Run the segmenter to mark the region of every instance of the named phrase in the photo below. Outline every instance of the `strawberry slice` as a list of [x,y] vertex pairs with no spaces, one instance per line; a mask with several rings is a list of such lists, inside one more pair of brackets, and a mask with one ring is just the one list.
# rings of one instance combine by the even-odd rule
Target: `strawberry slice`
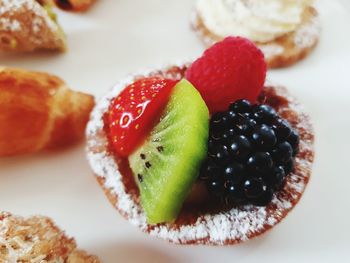
[[128,157],[144,140],[158,120],[169,99],[171,92],[177,81],[155,77],[150,77],[138,80],[124,89],[117,97],[112,100],[107,117],[109,137],[112,147],[116,154],[121,157]]

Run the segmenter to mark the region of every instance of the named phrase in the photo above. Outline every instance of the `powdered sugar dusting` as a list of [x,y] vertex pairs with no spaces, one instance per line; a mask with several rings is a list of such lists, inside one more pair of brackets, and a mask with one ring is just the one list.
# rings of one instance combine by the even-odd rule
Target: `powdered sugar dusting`
[[57,50],[64,51],[66,47],[66,40],[63,31],[56,21],[54,16],[51,16],[51,12],[47,9],[45,5],[41,6],[40,2],[35,0],[0,0],[0,50],[5,51],[13,51],[28,52],[36,50]]
[[259,46],[259,47],[264,54],[265,58],[268,59],[269,59],[276,56],[283,54],[285,50],[285,48],[281,45],[273,43],[270,44],[260,45]]
[[4,30],[17,31],[21,30],[21,25],[20,21],[16,17],[16,13],[31,10],[36,16],[42,19],[34,19],[32,24],[32,28],[34,32],[38,32],[38,23],[45,23],[51,30],[56,31],[58,26],[49,17],[45,10],[34,0],[0,0],[0,18],[5,16],[10,18],[0,19],[0,30]]
[[[194,223],[178,225],[168,224],[162,224],[154,226],[147,225],[145,214],[137,201],[126,190],[122,180],[122,176],[114,159],[107,150],[106,145],[107,141],[103,131],[103,123],[102,116],[108,109],[111,99],[117,95],[126,86],[139,76],[160,75],[180,79],[187,67],[181,63],[176,66],[168,67],[164,70],[148,71],[131,76],[117,83],[111,91],[101,99],[93,111],[87,127],[87,136],[88,140],[87,151],[88,160],[95,174],[104,181],[104,188],[117,198],[113,205],[134,225],[155,236],[180,244],[209,244],[218,245],[238,243],[247,240],[264,232],[282,220],[282,219],[297,202],[304,191],[310,175],[313,158],[313,143],[312,128],[308,117],[304,114],[301,105],[283,88],[270,85],[263,90],[267,92],[274,92],[276,96],[280,96],[288,101],[288,105],[279,109],[280,114],[284,111],[291,111],[298,114],[299,118],[296,127],[301,135],[300,152],[296,159],[296,171],[289,176],[284,190],[275,195],[270,205],[266,207],[257,207],[249,205],[216,214],[204,214],[199,216]],[[309,153],[310,157],[302,158],[302,153]]]
[[300,48],[308,48],[314,46],[321,32],[321,25],[318,16],[314,16],[316,17],[312,17],[309,23],[304,24],[297,30],[295,34],[294,41],[295,45],[299,47]]
[[[0,27],[4,30],[14,31],[18,31],[21,30],[21,26],[19,22],[16,20],[12,20],[8,18],[3,17],[0,17]],[[1,16],[1,12],[0,15]]]

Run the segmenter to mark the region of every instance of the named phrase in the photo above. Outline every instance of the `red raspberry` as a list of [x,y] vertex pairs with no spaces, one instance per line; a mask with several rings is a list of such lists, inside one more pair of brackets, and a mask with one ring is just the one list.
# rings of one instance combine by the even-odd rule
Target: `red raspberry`
[[211,113],[226,110],[231,103],[239,99],[246,99],[252,102],[255,102],[263,87],[265,80],[267,67],[265,62],[263,53],[250,41],[244,38],[238,37],[228,37],[222,41],[217,43],[205,51],[203,55],[192,64],[186,73],[186,79],[190,81],[198,90],[201,94]]
[[177,81],[165,79],[157,77],[150,77],[148,78],[141,79],[128,86],[115,98],[112,101],[107,115],[108,135],[112,147],[116,154],[122,157],[126,157],[132,153],[136,147],[140,145],[153,127],[166,105],[170,96],[172,89],[175,85]]

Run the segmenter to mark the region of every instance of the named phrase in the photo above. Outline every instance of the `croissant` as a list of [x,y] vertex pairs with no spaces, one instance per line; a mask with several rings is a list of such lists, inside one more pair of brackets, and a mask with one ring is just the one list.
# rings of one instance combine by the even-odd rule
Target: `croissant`
[[64,51],[66,48],[66,39],[64,34],[56,19],[56,16],[51,9],[50,6],[43,1],[27,0],[0,0],[0,50],[7,51],[14,51],[27,52],[37,50],[55,50]]
[[8,156],[31,153],[46,149],[51,149],[71,144],[83,138],[85,127],[94,104],[94,100],[93,96],[70,90],[60,78],[45,73],[33,72],[12,68],[0,68],[0,156]]

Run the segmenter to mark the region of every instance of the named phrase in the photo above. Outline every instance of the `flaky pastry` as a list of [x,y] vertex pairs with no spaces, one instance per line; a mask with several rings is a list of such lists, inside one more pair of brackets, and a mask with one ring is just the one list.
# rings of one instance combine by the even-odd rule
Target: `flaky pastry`
[[70,90],[63,80],[55,76],[39,72],[32,72],[20,69],[12,68],[0,68],[0,156],[8,156],[36,152],[45,149],[51,149],[71,144],[83,138],[84,136],[84,131],[91,110],[94,105],[94,100],[93,96]]

